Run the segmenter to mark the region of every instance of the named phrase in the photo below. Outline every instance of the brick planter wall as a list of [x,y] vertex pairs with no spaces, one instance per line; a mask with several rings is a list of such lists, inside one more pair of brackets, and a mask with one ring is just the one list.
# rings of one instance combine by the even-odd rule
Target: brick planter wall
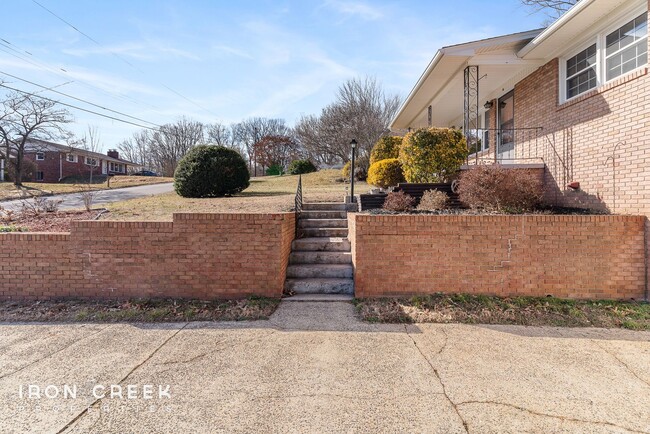
[[646,295],[645,236],[645,216],[469,216],[404,215],[386,216],[350,214],[349,222],[353,261],[355,268],[355,296],[360,297],[394,296],[432,293],[436,292],[486,294],[505,296],[553,296],[565,298],[598,299],[644,299]]
[[70,233],[54,234],[16,233],[0,234],[0,300],[75,298],[104,298],[171,297],[206,299],[237,298],[253,295],[272,297],[281,297],[294,232],[295,218],[294,213],[262,214],[188,214],[174,214],[173,222],[129,222],[87,221],[73,222]]

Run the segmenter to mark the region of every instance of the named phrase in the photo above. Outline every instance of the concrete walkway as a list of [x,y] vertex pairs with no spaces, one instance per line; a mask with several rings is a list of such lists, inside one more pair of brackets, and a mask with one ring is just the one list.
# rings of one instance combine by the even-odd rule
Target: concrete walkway
[[[0,333],[0,432],[206,432],[308,432],[547,433],[562,432],[605,433],[650,432],[650,333],[619,330],[457,325],[375,325],[358,322],[350,302],[284,302],[269,321],[228,323],[194,323],[143,325],[115,324],[2,324]],[[19,388],[29,385],[78,385],[77,399],[20,399]],[[95,385],[122,385],[124,398],[93,398],[89,390]],[[154,399],[142,398],[143,385],[155,385]],[[139,398],[126,399],[126,385],[135,385]],[[158,386],[170,385],[169,397],[158,398]]]
[[[154,184],[105,190],[98,191],[93,202],[93,207],[97,207],[106,204],[114,202],[172,192],[173,191],[173,183],[163,183],[159,184]],[[80,193],[70,193],[68,194],[62,194],[46,197],[52,200],[63,200],[58,209],[70,209],[83,208],[84,206],[82,197]],[[6,209],[17,210],[21,208],[24,201],[33,202],[33,199],[18,200],[4,201],[0,202],[0,206]]]

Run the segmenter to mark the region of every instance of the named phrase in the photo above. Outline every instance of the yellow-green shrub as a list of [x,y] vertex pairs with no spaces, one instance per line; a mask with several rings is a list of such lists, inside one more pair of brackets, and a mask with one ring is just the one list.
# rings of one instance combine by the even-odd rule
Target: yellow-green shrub
[[445,128],[422,128],[407,134],[404,138],[399,154],[399,158],[405,178],[409,182],[417,183],[446,182],[458,171],[468,155],[467,147],[465,138],[460,130]]
[[399,154],[399,150],[402,143],[402,137],[390,136],[384,136],[378,140],[376,144],[373,147],[370,156],[370,163],[371,165],[381,160],[398,158]]
[[386,159],[373,163],[370,167],[367,180],[368,184],[384,188],[397,185],[399,183],[404,181],[404,174],[403,176],[401,165],[398,159],[394,158]]

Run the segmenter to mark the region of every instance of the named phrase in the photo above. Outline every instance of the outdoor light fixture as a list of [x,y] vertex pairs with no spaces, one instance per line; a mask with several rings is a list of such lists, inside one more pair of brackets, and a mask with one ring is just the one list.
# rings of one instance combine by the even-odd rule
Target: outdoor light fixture
[[508,104],[504,101],[502,101],[499,103],[499,107],[502,109],[506,107],[507,105]]
[[351,163],[350,180],[351,184],[350,197],[350,203],[354,203],[355,202],[354,197],[354,186],[355,164],[355,154],[357,143],[356,139],[352,139],[350,143],[351,147]]
[[490,110],[493,106],[494,105],[493,101],[488,101],[484,104],[484,108],[487,110]]

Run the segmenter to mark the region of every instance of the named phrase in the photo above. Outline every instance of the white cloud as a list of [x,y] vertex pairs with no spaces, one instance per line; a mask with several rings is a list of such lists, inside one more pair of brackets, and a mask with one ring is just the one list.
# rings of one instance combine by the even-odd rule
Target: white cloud
[[224,45],[216,45],[211,48],[216,52],[234,56],[247,59],[254,59],[251,55],[245,51],[232,47]]
[[63,53],[77,57],[86,57],[94,55],[117,55],[145,61],[154,61],[170,55],[174,57],[192,60],[200,60],[198,56],[190,52],[173,47],[161,41],[146,41],[144,42],[129,42],[117,45],[107,46],[94,46],[82,48],[66,48],[62,50]]
[[322,6],[328,7],[349,18],[356,16],[364,20],[371,21],[377,20],[383,17],[384,13],[379,9],[363,2],[339,0],[327,0]]

